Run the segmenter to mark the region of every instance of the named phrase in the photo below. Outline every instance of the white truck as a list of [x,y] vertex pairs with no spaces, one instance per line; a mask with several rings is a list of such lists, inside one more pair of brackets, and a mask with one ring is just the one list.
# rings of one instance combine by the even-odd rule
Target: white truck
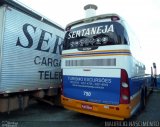
[[58,89],[61,84],[61,56],[62,46],[64,35],[64,29],[60,26],[54,23],[43,16],[23,5],[13,0],[0,0],[0,112],[8,112],[16,109],[23,108],[27,107],[29,98],[31,95],[35,97],[43,98],[45,96],[53,96],[58,94]]

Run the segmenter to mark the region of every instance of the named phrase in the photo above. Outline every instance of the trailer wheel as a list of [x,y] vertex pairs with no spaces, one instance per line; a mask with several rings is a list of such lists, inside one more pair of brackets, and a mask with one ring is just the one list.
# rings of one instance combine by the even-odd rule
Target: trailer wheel
[[141,106],[141,110],[144,110],[146,105],[146,100],[145,89],[142,89],[141,94],[141,100],[140,104]]

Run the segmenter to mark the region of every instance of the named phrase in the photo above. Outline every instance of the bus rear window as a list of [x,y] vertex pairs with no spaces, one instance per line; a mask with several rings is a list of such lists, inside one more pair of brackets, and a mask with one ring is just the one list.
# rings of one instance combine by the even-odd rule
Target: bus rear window
[[97,23],[86,25],[71,29],[67,31],[66,32],[65,38],[64,41],[63,49],[75,49],[91,47],[92,48],[101,46],[114,45],[128,44],[127,38],[125,34],[126,34],[126,32],[124,28],[120,23],[116,22],[100,22],[102,23]]

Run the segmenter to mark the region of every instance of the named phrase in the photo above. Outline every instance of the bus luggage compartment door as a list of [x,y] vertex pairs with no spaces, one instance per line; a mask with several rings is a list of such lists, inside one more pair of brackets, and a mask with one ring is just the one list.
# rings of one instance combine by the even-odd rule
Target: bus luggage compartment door
[[78,69],[74,68],[74,69],[67,68],[63,70],[63,95],[66,97],[79,100],[91,102],[99,103],[116,105],[119,104],[120,96],[120,69],[104,69],[106,68],[98,69],[100,68],[96,69],[91,68],[87,69],[79,68]]

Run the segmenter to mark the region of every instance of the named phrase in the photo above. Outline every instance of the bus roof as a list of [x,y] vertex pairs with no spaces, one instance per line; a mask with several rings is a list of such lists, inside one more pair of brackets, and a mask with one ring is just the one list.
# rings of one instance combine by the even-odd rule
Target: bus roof
[[66,28],[71,27],[78,24],[92,22],[98,20],[110,18],[112,22],[113,21],[115,17],[117,21],[118,20],[122,20],[122,19],[118,14],[112,13],[110,14],[105,14],[99,15],[92,17],[82,19],[69,23],[66,27]]

